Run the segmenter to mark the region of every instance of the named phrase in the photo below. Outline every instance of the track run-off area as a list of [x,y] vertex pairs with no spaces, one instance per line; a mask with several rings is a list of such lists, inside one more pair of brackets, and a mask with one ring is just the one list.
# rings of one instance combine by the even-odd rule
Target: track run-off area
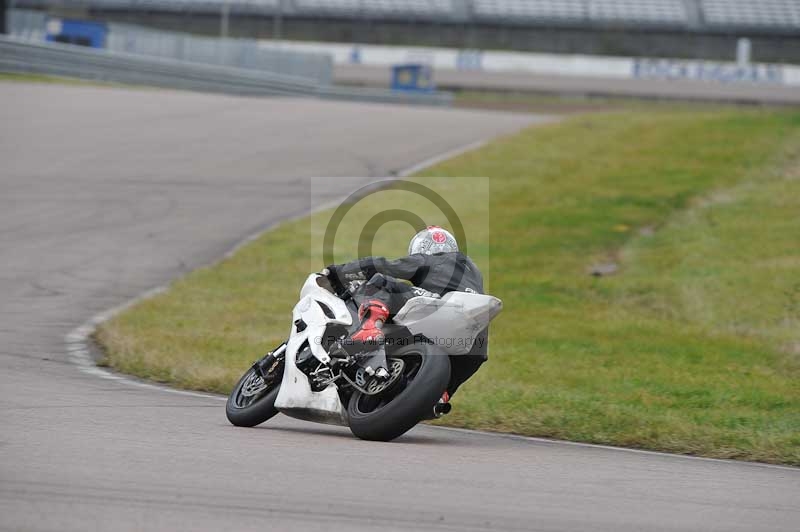
[[178,92],[48,84],[0,83],[0,478],[0,530],[10,530],[440,530],[796,530],[800,519],[800,469],[676,456],[421,426],[391,444],[357,441],[347,429],[300,422],[281,416],[256,429],[236,429],[226,421],[220,398],[179,394],[95,376],[75,364],[64,338],[88,320],[218,258],[244,238],[284,219],[314,210],[308,180],[329,177],[331,198],[338,198],[364,184],[467,145],[549,120],[531,115],[284,99],[251,99]]

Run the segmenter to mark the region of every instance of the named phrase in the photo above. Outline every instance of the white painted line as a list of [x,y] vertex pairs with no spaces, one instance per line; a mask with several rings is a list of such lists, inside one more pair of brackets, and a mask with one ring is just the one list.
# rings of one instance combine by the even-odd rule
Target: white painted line
[[456,157],[465,153],[482,147],[486,145],[488,141],[486,140],[479,140],[426,159],[412,166],[397,173],[397,177],[407,177],[427,168],[449,159]]
[[439,430],[472,434],[493,437],[498,437],[533,443],[596,449],[648,455],[670,458],[684,459],[713,462],[734,465],[743,465],[785,470],[800,474],[800,468],[791,466],[727,459],[705,457],[640,449],[562,440],[544,438],[505,433],[441,426],[425,425],[427,427]]
[[128,308],[143,300],[154,296],[165,291],[167,286],[160,286],[145,292],[123,304],[103,312],[94,316],[65,336],[65,346],[71,362],[77,366],[82,372],[95,377],[111,380],[131,386],[162,391],[170,393],[202,398],[225,399],[221,396],[175,389],[165,386],[145,382],[121,375],[99,367],[95,364],[90,351],[90,338],[99,324],[104,322]]
[[[72,330],[65,338],[65,347],[70,359],[83,373],[96,377],[111,380],[125,385],[192,397],[225,401],[227,397],[220,395],[188,391],[146,382],[101,368],[96,365],[90,354],[90,337],[95,332],[98,325],[138,303],[168,290],[168,285],[162,285],[149,290],[118,306],[93,316],[82,325]],[[746,465],[800,472],[800,468],[779,465],[702,457],[578,442],[567,441],[450,427],[424,425],[430,429],[512,439],[534,443],[560,445],[659,456],[663,457],[707,461],[735,465]],[[411,175],[445,160],[452,158],[485,145],[487,141],[482,139],[429,158],[397,173],[395,177],[387,177],[382,180],[390,180]],[[221,259],[214,261],[205,267],[211,266],[231,256],[244,246],[280,224],[314,214],[339,203],[333,202],[312,209],[302,214],[276,222],[246,237],[235,245]]]

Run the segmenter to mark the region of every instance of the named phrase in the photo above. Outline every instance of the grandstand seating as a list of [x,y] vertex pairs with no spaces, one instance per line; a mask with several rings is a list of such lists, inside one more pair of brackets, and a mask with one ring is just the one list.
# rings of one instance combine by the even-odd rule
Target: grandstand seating
[[556,20],[560,21],[581,22],[587,20],[586,0],[473,0],[473,12],[476,20],[490,20],[516,22],[529,22],[537,20],[548,21]]
[[688,22],[684,0],[473,0],[473,10],[476,20],[498,20],[524,22],[538,21],[554,21],[581,22],[591,21],[604,22],[642,23],[666,25],[684,25]]
[[453,5],[451,0],[295,0],[294,5],[299,13],[341,16],[355,16],[359,15],[397,17],[421,17],[425,18],[446,17],[453,11]]
[[785,27],[800,28],[800,0],[702,0],[701,6],[705,22],[708,26],[723,27]]
[[640,23],[666,25],[686,25],[688,21],[686,6],[683,0],[590,0],[589,5],[589,19],[597,21]]
[[[226,0],[76,0],[76,4],[83,6],[88,5],[95,8],[111,10],[143,10],[169,12],[219,13]],[[276,12],[281,8],[281,0],[231,0],[227,3],[232,13],[251,13],[256,14],[261,13],[268,14]],[[33,5],[34,0],[18,0],[19,5]],[[69,5],[69,0],[60,0],[64,5]]]
[[[59,5],[130,11],[212,12],[220,10],[224,4],[230,5],[231,12],[280,13],[285,17],[327,17],[361,19],[401,19],[467,23],[487,23],[505,25],[565,24],[580,26],[658,27],[726,30],[754,29],[763,31],[800,32],[800,0],[58,0]],[[14,0],[17,7],[43,7],[52,4],[53,0]]]

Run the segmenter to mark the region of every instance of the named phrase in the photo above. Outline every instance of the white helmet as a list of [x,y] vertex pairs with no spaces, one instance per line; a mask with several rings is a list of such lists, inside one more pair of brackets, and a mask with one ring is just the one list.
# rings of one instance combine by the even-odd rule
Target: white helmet
[[458,252],[458,245],[454,236],[446,230],[438,226],[430,226],[417,233],[410,242],[408,250],[408,255],[417,254],[424,254],[428,255],[436,253],[449,252]]

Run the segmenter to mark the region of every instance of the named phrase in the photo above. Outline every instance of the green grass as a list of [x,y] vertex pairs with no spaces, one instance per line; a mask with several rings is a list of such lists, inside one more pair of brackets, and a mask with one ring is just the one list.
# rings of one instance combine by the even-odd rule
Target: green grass
[[[446,195],[465,224],[473,258],[487,273],[490,291],[504,300],[505,310],[492,325],[489,363],[456,395],[449,425],[717,457],[800,464],[800,114],[794,112],[664,110],[581,116],[559,124],[531,129],[429,169],[416,179]],[[122,371],[190,388],[226,392],[250,362],[288,332],[290,310],[305,274],[322,266],[319,243],[330,211],[279,226],[215,267],[199,270],[176,282],[168,292],[140,304],[101,327],[97,336],[107,350],[108,363]],[[381,202],[359,203],[345,219],[336,240],[338,261],[355,256],[359,232],[371,215],[389,206],[413,209],[430,223],[446,223],[432,206],[399,191],[381,193]],[[376,231],[375,254],[400,255],[412,230],[395,221]],[[587,275],[593,263],[617,263],[617,274],[598,278]],[[458,176],[488,176],[488,181]]]
[[558,114],[569,114],[595,112],[624,111],[651,111],[655,109],[663,111],[690,110],[730,110],[736,107],[732,104],[685,100],[681,101],[628,96],[611,97],[603,96],[588,96],[576,94],[554,94],[530,92],[500,91],[467,91],[455,92],[454,106],[466,108],[476,108]]
[[18,73],[0,72],[0,81],[24,82],[37,83],[49,83],[68,84],[87,85],[99,83],[74,78],[36,74]]
[[459,91],[454,93],[455,97],[455,106],[470,107],[534,109],[568,109],[577,108],[581,110],[604,110],[614,106],[618,107],[639,104],[643,102],[629,99],[588,98],[581,96],[563,96],[547,94],[500,91]]

